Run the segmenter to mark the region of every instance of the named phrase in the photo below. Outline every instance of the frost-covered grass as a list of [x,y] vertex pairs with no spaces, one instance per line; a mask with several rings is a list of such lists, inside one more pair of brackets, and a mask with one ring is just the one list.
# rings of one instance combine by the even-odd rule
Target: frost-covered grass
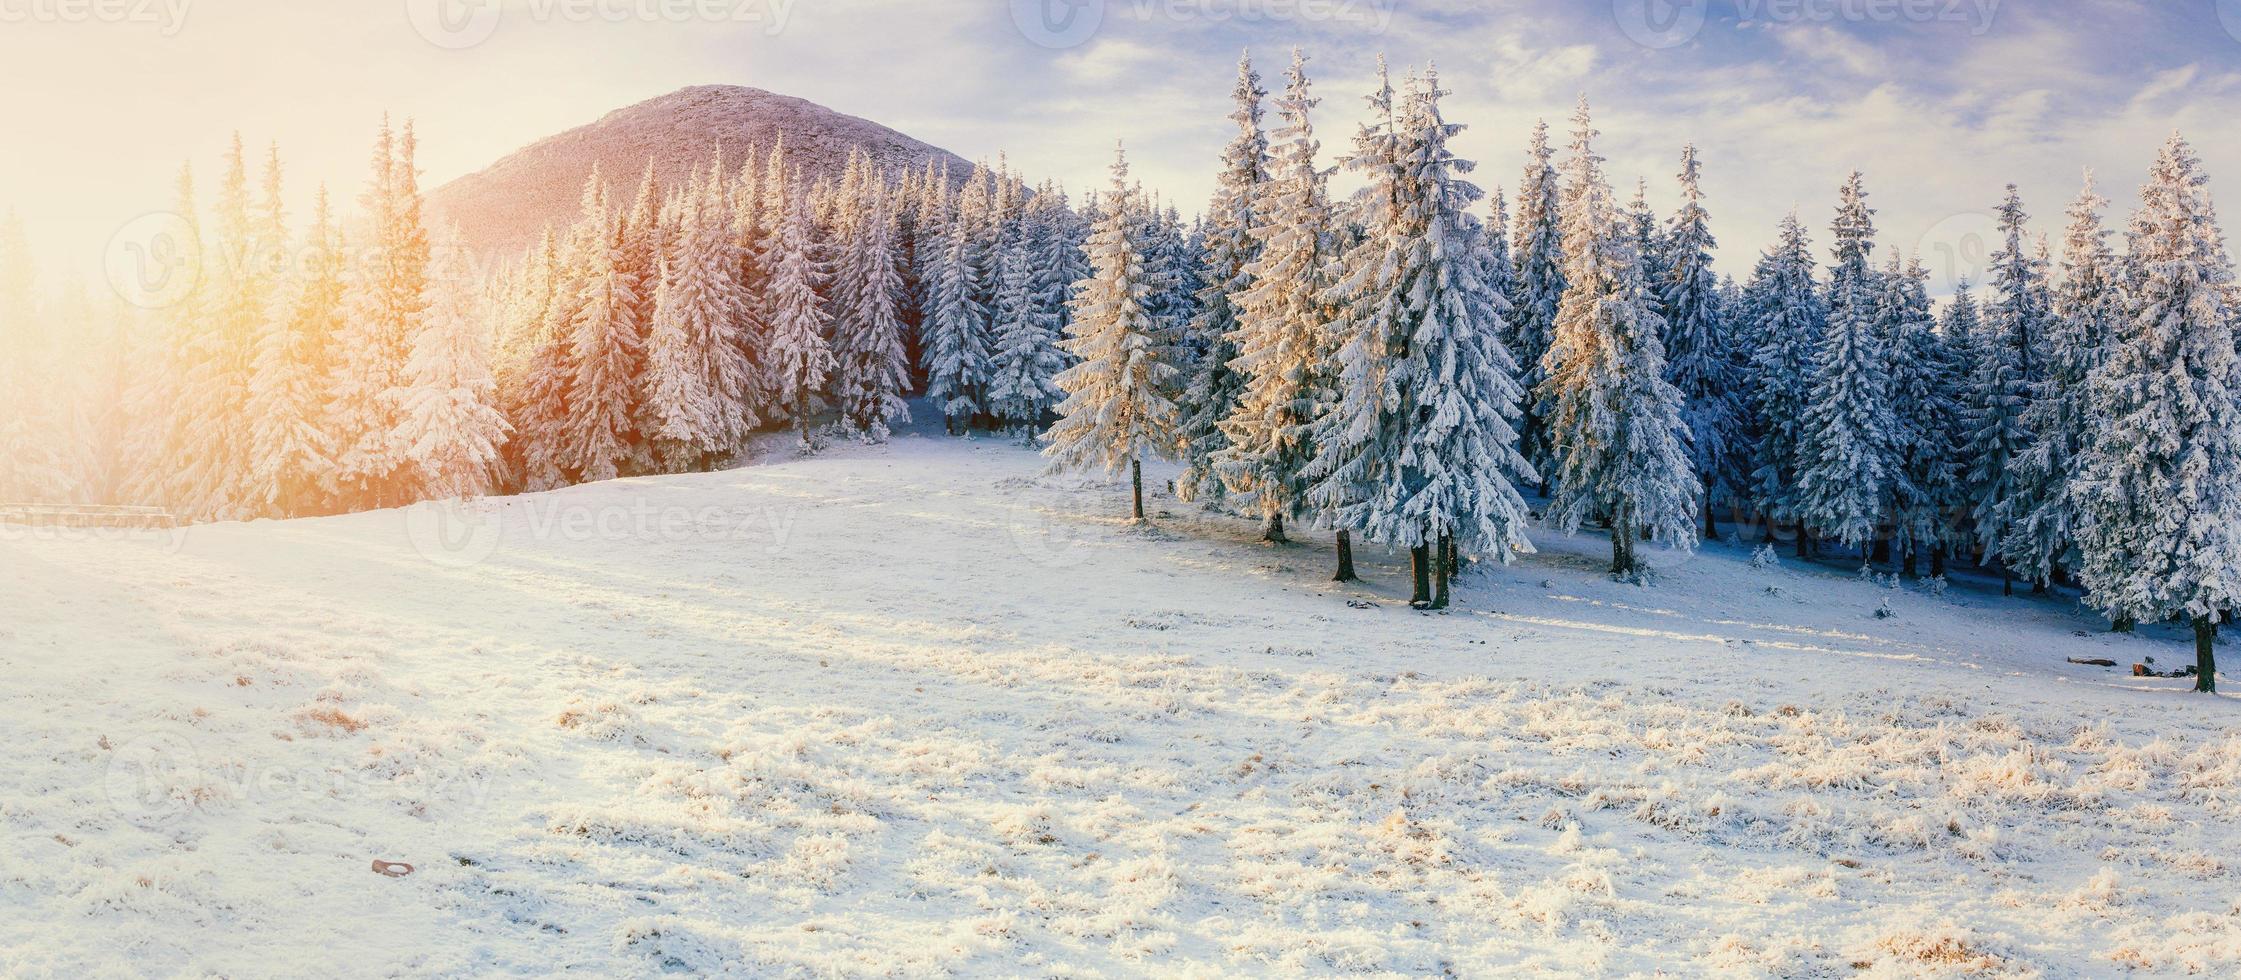
[[[1205,975],[1302,972],[1818,975],[2228,973],[2241,968],[2241,733],[2233,702],[2064,658],[2187,660],[2175,636],[2110,637],[2067,605],[1962,581],[1940,596],[1787,560],[1755,568],[1743,544],[1666,565],[1652,589],[1608,582],[1600,539],[1552,540],[1519,566],[1472,571],[1447,616],[1409,612],[1398,564],[1371,552],[1362,587],[1331,587],[1325,539],[1269,549],[1252,528],[1158,496],[1153,528],[1127,526],[1121,483],[1041,476],[1032,455],[997,440],[906,439],[723,473],[615,482],[441,511],[199,528],[179,540],[0,540],[0,653],[8,667],[0,736],[0,975],[546,973]],[[375,858],[417,865],[401,880],[371,873]]]

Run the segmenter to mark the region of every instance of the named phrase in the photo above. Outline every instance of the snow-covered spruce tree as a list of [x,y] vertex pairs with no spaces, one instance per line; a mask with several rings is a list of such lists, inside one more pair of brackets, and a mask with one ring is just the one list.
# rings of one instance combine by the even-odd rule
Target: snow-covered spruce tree
[[1304,55],[1295,48],[1285,91],[1276,104],[1280,118],[1272,174],[1252,229],[1254,261],[1247,269],[1248,287],[1237,297],[1237,370],[1245,381],[1235,411],[1221,423],[1228,445],[1214,456],[1215,469],[1239,507],[1264,520],[1264,541],[1285,541],[1285,519],[1304,515],[1311,483],[1306,472],[1316,453],[1311,428],[1336,398],[1332,359],[1336,352],[1328,326],[1335,312],[1322,299],[1330,213],[1309,112],[1320,101],[1311,96]]
[[644,338],[633,313],[640,307],[626,266],[622,226],[613,216],[599,169],[595,166],[583,193],[579,232],[583,236],[581,278],[575,314],[570,327],[575,371],[569,390],[570,413],[565,459],[584,481],[603,481],[621,475],[623,466],[635,454],[639,436],[634,427],[641,414]]
[[699,263],[713,269],[732,269],[734,275],[708,280],[708,300],[715,331],[708,345],[705,369],[717,424],[704,466],[715,464],[717,458],[743,448],[750,434],[774,408],[776,382],[762,355],[768,347],[769,326],[764,295],[769,278],[763,248],[773,231],[763,225],[756,208],[784,193],[782,181],[765,186],[744,167],[736,180],[728,183],[712,174],[706,184],[683,191],[674,212],[682,237],[687,212],[695,214],[703,235],[692,246],[700,251]]
[[369,508],[399,503],[408,489],[402,444],[395,438],[403,417],[395,393],[406,386],[405,366],[427,305],[425,293],[431,250],[421,217],[413,129],[409,121],[394,140],[385,118],[373,155],[372,175],[364,200],[368,237],[350,285],[335,395],[334,429],[337,490],[347,508]]
[[431,282],[432,300],[416,336],[406,370],[408,385],[396,394],[402,413],[397,437],[418,498],[434,499],[477,496],[489,492],[492,471],[509,428],[495,401],[495,381],[489,363],[484,322],[479,305],[467,284],[447,278]]
[[1893,481],[1894,436],[1887,365],[1890,355],[1879,336],[1875,307],[1867,290],[1878,285],[1871,276],[1838,276],[1823,337],[1817,353],[1799,446],[1798,493],[1805,528],[1835,538],[1845,547],[1870,544],[1879,529]]
[[[1777,242],[1768,249],[1756,266],[1745,304],[1753,319],[1749,332],[1752,351],[1747,389],[1754,403],[1757,436],[1752,464],[1751,495],[1766,519],[1769,541],[1776,523],[1798,523],[1804,508],[1797,482],[1819,341],[1826,331],[1827,311],[1813,277],[1814,263],[1804,227],[1793,211],[1781,223]],[[1802,558],[1811,554],[1811,537],[1802,526],[1797,532],[1797,552]]]
[[962,216],[953,216],[936,242],[935,261],[928,274],[931,294],[923,353],[928,381],[927,394],[943,410],[947,432],[956,435],[986,410],[990,341],[987,311],[976,297],[970,227]]
[[1902,269],[1895,254],[1880,278],[1882,288],[1877,303],[1878,333],[1889,351],[1893,444],[1897,466],[1892,496],[1893,555],[1908,575],[1914,574],[1924,551],[1931,555],[1934,575],[1942,571],[1943,551],[1956,543],[1953,518],[1962,501],[1959,400],[1962,372],[1958,356],[1938,330],[1927,294],[1927,272],[1915,257]]
[[[1965,403],[1968,437],[1962,451],[1969,464],[1969,495],[1976,540],[1988,562],[1998,559],[2008,528],[2005,519],[2019,494],[2015,482],[2014,461],[2028,451],[2030,435],[2022,421],[2031,399],[2034,382],[2044,368],[2039,353],[2046,312],[2039,302],[2039,282],[2044,272],[2027,252],[2023,225],[2027,218],[2013,184],[1997,213],[2006,245],[1992,257],[1993,297],[1983,308],[1984,326],[1972,345],[1974,365]],[[2012,570],[2002,563],[2003,575],[2010,577],[2006,587],[2012,592]]]
[[1176,341],[1169,326],[1155,319],[1143,303],[1152,276],[1142,251],[1148,224],[1156,220],[1140,201],[1141,191],[1129,185],[1125,156],[1117,150],[1107,210],[1088,243],[1092,273],[1078,284],[1066,348],[1080,361],[1055,379],[1067,396],[1058,409],[1060,417],[1045,436],[1053,470],[1096,467],[1112,473],[1126,466],[1133,482],[1133,518],[1143,521],[1141,462],[1146,455],[1169,456],[1174,452],[1177,428],[1176,410],[1170,396],[1178,370],[1173,363]]
[[2093,408],[2104,429],[2080,460],[2081,574],[2090,601],[2120,623],[2189,618],[2197,641],[2197,691],[2215,691],[2214,635],[2219,617],[2241,605],[2241,357],[2236,354],[2234,310],[2226,305],[2231,274],[2210,207],[2208,183],[2188,142],[2175,133],[2160,152],[2143,190],[2134,228],[2127,315],[2115,330],[2106,362],[2092,377]]
[[2121,311],[2117,261],[2110,248],[2099,212],[2108,202],[2096,193],[2088,170],[2083,190],[2069,209],[2061,280],[2044,325],[2044,370],[2021,420],[2027,434],[2027,448],[2011,460],[2011,493],[2000,519],[2008,531],[2002,542],[2002,558],[2008,567],[2041,587],[2077,563],[2076,461],[2099,425],[2091,415],[2090,380],[2103,361]]
[[1068,206],[1065,190],[1058,188],[1053,196],[1037,195],[1037,206],[1047,207],[1046,218],[1030,240],[1033,250],[1034,288],[1043,312],[1053,317],[1055,335],[1063,337],[1070,322],[1073,285],[1090,274],[1085,246],[1091,222]]
[[327,380],[333,372],[334,346],[342,329],[345,259],[324,186],[316,194],[312,223],[304,242],[300,276],[284,305],[267,318],[256,352],[248,405],[252,454],[250,505],[253,513],[286,518],[314,512],[323,504],[323,488],[331,475],[331,447],[326,429]]
[[187,415],[187,451],[183,458],[184,512],[202,520],[230,520],[250,516],[250,440],[246,404],[256,342],[266,316],[263,278],[255,270],[248,180],[241,138],[234,134],[214,203],[213,226],[201,273],[209,279],[207,304],[199,310],[205,319],[194,336],[195,352],[183,382],[179,409]]
[[516,436],[510,445],[520,447],[513,454],[521,460],[520,485],[528,491],[550,490],[572,482],[565,462],[570,412],[568,395],[575,372],[571,326],[579,300],[581,237],[571,233],[565,246],[550,240],[539,258],[542,302],[534,304],[530,338],[521,345],[527,358],[520,376],[520,396],[508,418]]
[[1237,300],[1251,285],[1250,271],[1259,242],[1252,236],[1269,177],[1268,140],[1261,129],[1263,89],[1247,55],[1240,58],[1230,118],[1238,130],[1222,153],[1222,168],[1207,212],[1203,252],[1204,266],[1198,273],[1197,310],[1187,329],[1198,355],[1178,401],[1183,468],[1175,488],[1183,500],[1219,501],[1226,487],[1216,473],[1214,460],[1230,443],[1221,423],[1235,412],[1246,380],[1232,365],[1239,353]]
[[1372,120],[1359,128],[1342,166],[1363,176],[1365,183],[1347,207],[1355,235],[1333,234],[1335,257],[1325,265],[1330,280],[1321,301],[1331,312],[1328,323],[1335,401],[1308,429],[1314,455],[1307,468],[1309,505],[1338,533],[1338,581],[1353,579],[1350,536],[1357,531],[1371,538],[1398,530],[1403,537],[1385,543],[1412,548],[1412,602],[1429,603],[1428,548],[1422,548],[1421,526],[1394,527],[1400,502],[1400,457],[1406,423],[1414,418],[1415,372],[1422,362],[1408,359],[1408,331],[1399,306],[1397,228],[1403,220],[1402,145],[1394,93],[1381,57],[1379,87],[1367,98]]
[[903,396],[909,381],[900,305],[905,290],[895,238],[896,226],[885,184],[873,176],[847,204],[860,212],[844,223],[849,232],[841,258],[840,278],[849,283],[833,326],[834,398],[845,427],[871,441],[885,441],[892,426],[909,420]]
[[1680,393],[1665,378],[1663,326],[1653,308],[1631,235],[1614,205],[1592,142],[1595,134],[1584,96],[1575,111],[1573,144],[1566,170],[1563,231],[1566,285],[1539,395],[1547,413],[1558,465],[1548,514],[1563,534],[1575,531],[1588,517],[1600,515],[1610,520],[1614,576],[1636,576],[1641,570],[1634,548],[1642,535],[1673,547],[1692,548],[1700,487],[1687,454]]
[[1566,287],[1561,229],[1561,182],[1555,168],[1545,120],[1535,124],[1517,204],[1518,210],[1512,249],[1518,276],[1505,344],[1521,366],[1520,380],[1528,395],[1520,428],[1521,452],[1541,476],[1544,494],[1555,468],[1544,412],[1535,393],[1542,381],[1541,364],[1550,343],[1562,295]]
[[1630,199],[1624,216],[1637,252],[1641,256],[1645,281],[1650,285],[1653,308],[1664,318],[1662,286],[1668,279],[1667,242],[1656,215],[1647,201],[1647,179],[1638,178],[1634,196]]
[[1459,555],[1490,556],[1505,564],[1532,547],[1524,532],[1530,518],[1516,486],[1538,477],[1516,449],[1521,390],[1516,381],[1517,367],[1500,340],[1507,303],[1487,278],[1482,259],[1487,231],[1470,212],[1481,192],[1463,178],[1475,165],[1452,154],[1448,141],[1464,127],[1442,119],[1437,69],[1429,69],[1408,95],[1400,173],[1406,204],[1399,224],[1397,284],[1410,332],[1407,356],[1418,361],[1415,414],[1404,433],[1399,521],[1419,523],[1423,543],[1432,547],[1433,609],[1448,606],[1449,577]]
[[1736,493],[1734,452],[1736,429],[1734,405],[1736,381],[1716,280],[1710,269],[1710,251],[1716,246],[1702,202],[1701,169],[1694,144],[1684,146],[1679,180],[1683,202],[1663,237],[1668,265],[1660,284],[1661,311],[1666,321],[1667,378],[1684,397],[1683,419],[1689,429],[1691,456],[1704,489],[1703,534],[1708,540],[1717,536],[1713,499],[1722,492]]
[[835,362],[825,337],[831,320],[818,299],[817,288],[826,277],[813,248],[809,201],[797,194],[784,224],[776,230],[769,255],[771,280],[766,295],[771,326],[767,364],[776,372],[780,416],[794,422],[803,450],[811,448],[810,422],[822,405],[820,395]]
[[1875,303],[1881,288],[1869,263],[1873,247],[1873,209],[1866,206],[1862,175],[1856,170],[1846,179],[1833,227],[1835,264],[1831,270],[1827,321],[1814,361],[1799,446],[1797,481],[1804,531],[1834,536],[1843,546],[1867,546],[1878,533],[1897,470],[1888,367],[1890,356],[1879,329]]
[[727,397],[723,363],[745,358],[732,333],[745,315],[740,308],[740,284],[736,278],[738,229],[721,212],[709,213],[709,193],[680,193],[671,204],[677,228],[663,259],[648,336],[644,385],[649,433],[662,466],[669,471],[701,470],[737,446],[739,405]]
[[1038,433],[1052,409],[1064,395],[1054,380],[1066,367],[1066,359],[1058,345],[1060,339],[1055,316],[1046,310],[1034,289],[1035,270],[1029,243],[1022,237],[1004,245],[1001,256],[995,320],[995,349],[992,354],[988,397],[991,413],[1003,425]]

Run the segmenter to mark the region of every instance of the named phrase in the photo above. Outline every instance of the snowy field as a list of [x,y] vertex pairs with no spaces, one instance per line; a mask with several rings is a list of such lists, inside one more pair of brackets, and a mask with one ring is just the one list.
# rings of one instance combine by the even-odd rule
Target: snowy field
[[[1654,557],[1665,579],[1647,590],[1607,580],[1602,539],[1541,537],[1542,555],[1465,576],[1449,614],[1410,612],[1399,563],[1367,551],[1362,586],[1332,587],[1327,538],[1271,549],[1248,526],[1157,495],[1154,529],[1126,527],[1122,483],[1041,477],[1038,459],[1007,442],[912,437],[721,473],[612,482],[486,503],[117,537],[0,534],[0,974],[23,977],[730,973],[744,975],[1654,974],[1779,976],[2225,974],[2241,968],[2241,716],[2234,700],[2065,658],[2191,660],[2172,633],[2113,638],[2069,605],[1964,582],[1942,597],[1868,582],[1837,565],[1753,568],[1741,546]],[[375,859],[414,864],[406,878],[374,874]]]

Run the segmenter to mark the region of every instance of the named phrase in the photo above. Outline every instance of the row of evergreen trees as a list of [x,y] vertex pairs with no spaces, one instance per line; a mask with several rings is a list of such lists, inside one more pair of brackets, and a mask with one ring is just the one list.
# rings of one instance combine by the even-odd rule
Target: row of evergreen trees
[[1440,607],[1460,555],[1506,559],[1527,549],[1522,486],[1543,491],[1549,524],[1565,533],[1591,521],[1611,529],[1614,574],[1640,575],[1637,540],[1684,548],[1718,531],[1718,501],[1743,523],[1794,531],[1801,556],[1826,539],[1912,571],[1959,556],[2046,585],[2069,578],[2123,630],[2140,621],[2190,620],[2197,634],[2200,686],[2212,686],[2211,634],[2241,599],[2241,367],[2237,288],[2199,164],[2184,138],[2172,136],[2147,179],[2121,258],[2112,250],[2091,179],[2071,209],[2059,270],[2011,186],[1999,211],[2004,240],[1983,302],[1967,287],[1937,315],[1919,261],[1875,255],[1873,212],[1859,172],[1841,185],[1825,277],[1794,212],[1743,286],[1715,277],[1695,148],[1680,157],[1681,209],[1661,223],[1639,190],[1628,207],[1614,202],[1583,98],[1561,168],[1543,125],[1534,132],[1513,228],[1497,192],[1490,225],[1472,214],[1471,164],[1452,155],[1435,72],[1380,87],[1343,163],[1366,183],[1349,202],[1327,200],[1303,59],[1295,52],[1271,146],[1257,74],[1242,61],[1217,193],[1201,225],[1196,300],[1184,313],[1151,308],[1173,285],[1155,261],[1150,214],[1117,162],[1107,212],[1090,240],[1091,277],[1079,285],[1061,418],[1047,435],[1055,464],[1137,468],[1150,453],[1183,461],[1178,493],[1262,517],[1273,541],[1291,519],[1337,528],[1341,579],[1350,578],[1353,535],[1411,550],[1415,602]]
[[[1330,199],[1304,58],[1296,52],[1268,132],[1258,74],[1242,60],[1216,197],[1193,226],[1146,194],[1117,159],[1110,188],[1077,210],[1049,183],[1031,190],[1004,166],[885,174],[860,155],[835,179],[806,180],[777,145],[663,188],[648,171],[627,206],[595,172],[573,227],[552,231],[516,266],[484,282],[431,248],[421,220],[412,128],[377,138],[370,181],[347,241],[322,192],[307,232],[290,239],[275,152],[253,192],[238,140],[219,181],[197,287],[109,357],[115,377],[60,420],[26,398],[1,420],[13,463],[0,497],[59,496],[79,471],[82,497],[162,503],[196,519],[300,514],[722,465],[760,428],[792,427],[806,445],[820,423],[871,440],[907,418],[906,395],[923,391],[950,428],[1042,432],[1054,465],[1138,468],[1147,455],[1181,459],[1180,496],[1259,517],[1272,541],[1302,520],[1336,528],[1343,579],[1355,536],[1411,551],[1416,601],[1437,607],[1464,556],[1504,560],[1529,549],[1525,488],[1539,490],[1553,528],[1609,527],[1616,575],[1640,575],[1639,540],[1686,548],[1717,531],[1720,504],[1738,523],[1794,532],[1801,555],[1825,540],[1912,571],[1961,557],[2044,584],[2073,580],[2120,625],[2185,617],[2205,632],[2233,606],[2241,559],[2235,437],[2235,284],[2198,162],[2177,136],[2162,150],[2118,256],[2090,182],[2072,208],[2059,267],[2010,187],[1987,297],[1967,289],[1936,313],[1919,263],[1877,254],[1862,175],[1842,184],[1825,274],[1794,212],[1743,285],[1714,276],[1697,153],[1682,151],[1679,211],[1661,222],[1641,189],[1623,206],[1611,191],[1584,99],[1561,163],[1544,124],[1533,131],[1513,222],[1499,191],[1482,217],[1470,162],[1453,156],[1436,72],[1380,85],[1342,163],[1364,186],[1347,201]],[[28,275],[10,270],[0,295],[14,311]],[[38,373],[17,357],[8,368],[31,391]],[[200,214],[183,174],[178,214]]]

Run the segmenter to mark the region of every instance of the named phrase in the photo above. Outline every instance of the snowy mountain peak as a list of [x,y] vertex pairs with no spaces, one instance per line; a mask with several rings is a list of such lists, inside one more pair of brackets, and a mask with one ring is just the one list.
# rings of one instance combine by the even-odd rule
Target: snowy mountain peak
[[955,180],[963,180],[971,165],[961,157],[874,122],[835,111],[807,100],[742,85],[698,85],[619,109],[591,123],[542,139],[472,174],[453,180],[428,194],[433,228],[455,221],[466,246],[508,255],[530,244],[548,222],[564,226],[575,211],[583,183],[596,163],[615,182],[632,185],[650,160],[665,185],[687,178],[696,166],[706,166],[718,146],[733,166],[751,146],[767,147],[783,135],[789,160],[810,176],[839,174],[852,147],[861,148],[885,168],[923,168],[929,161],[946,162]]

